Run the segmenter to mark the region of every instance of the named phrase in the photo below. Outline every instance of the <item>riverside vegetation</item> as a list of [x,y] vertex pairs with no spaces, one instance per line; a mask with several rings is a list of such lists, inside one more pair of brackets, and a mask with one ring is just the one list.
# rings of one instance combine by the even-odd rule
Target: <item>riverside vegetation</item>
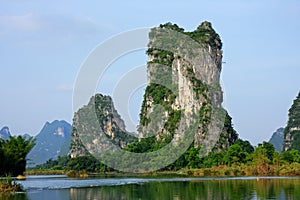
[[18,192],[22,192],[23,190],[22,185],[13,180],[10,176],[8,176],[2,179],[0,179],[0,194],[5,193]]
[[31,137],[27,139],[21,136],[14,137],[10,136],[8,140],[0,139],[0,156],[1,160],[0,165],[0,176],[7,176],[0,179],[0,193],[7,193],[18,192],[23,191],[21,184],[14,181],[11,176],[23,175],[25,171],[26,163],[26,157],[30,150],[33,148],[35,140]]
[[[253,147],[249,142],[238,139],[236,143],[232,145],[227,149],[219,152],[212,152],[208,155],[201,158],[198,153],[194,148],[191,148],[187,151],[174,163],[154,173],[161,174],[167,173],[174,174],[180,174],[192,176],[279,176],[291,176],[300,175],[300,161],[298,151],[294,149],[278,153],[270,142],[264,142],[256,147]],[[106,166],[92,156],[82,156],[74,158],[70,158],[69,156],[63,156],[55,160],[50,159],[45,164],[39,165],[31,169],[26,173],[31,174],[39,174],[68,173],[72,176],[77,176],[89,173],[120,173]],[[145,149],[148,147],[141,147]]]

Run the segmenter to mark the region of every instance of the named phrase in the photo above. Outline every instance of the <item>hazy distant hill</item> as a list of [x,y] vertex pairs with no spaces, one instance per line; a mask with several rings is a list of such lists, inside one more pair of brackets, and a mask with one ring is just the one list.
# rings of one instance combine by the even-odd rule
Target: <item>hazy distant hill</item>
[[283,148],[284,140],[284,128],[280,128],[276,130],[276,133],[275,131],[269,141],[271,143],[272,143],[275,148],[278,152],[281,152]]
[[[10,133],[9,127],[5,126],[0,130],[0,137],[1,139],[8,140],[11,135],[12,137],[11,131]],[[26,133],[24,134],[18,134],[16,135],[20,135],[26,139],[30,139],[28,138],[30,137],[32,136]]]
[[0,138],[5,140],[9,139],[9,138],[11,135],[9,128],[6,126],[4,126],[0,131]]
[[71,138],[71,126],[67,121],[60,121],[56,120],[51,123],[47,122],[46,123],[40,132],[36,137],[36,144],[30,152],[26,158],[30,160],[27,162],[27,166],[30,167],[40,164],[44,163],[51,158],[56,159],[60,155],[64,155],[68,154]]

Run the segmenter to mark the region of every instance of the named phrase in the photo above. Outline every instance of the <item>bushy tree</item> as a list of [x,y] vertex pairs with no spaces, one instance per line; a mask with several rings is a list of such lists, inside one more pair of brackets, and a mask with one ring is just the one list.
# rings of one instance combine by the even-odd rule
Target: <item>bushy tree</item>
[[237,144],[241,146],[242,150],[243,151],[248,153],[249,154],[253,153],[254,152],[254,148],[250,143],[249,141],[245,140],[245,141],[241,139],[237,139],[236,143],[234,144]]
[[32,137],[28,138],[30,139],[25,139],[25,138],[21,136],[16,136],[18,137],[10,137],[9,140],[1,140],[0,143],[1,150],[0,151],[1,158],[0,175],[5,175],[9,174],[14,176],[22,174],[25,170],[26,164],[26,157],[35,144],[35,139]]
[[293,149],[289,151],[285,151],[280,154],[280,161],[282,162],[286,162],[290,163],[295,162],[299,162],[299,154],[298,150],[294,149]]
[[274,156],[275,150],[274,146],[273,145],[273,144],[264,141],[262,145],[262,147],[265,151],[265,154],[268,159],[272,161]]
[[257,145],[259,146],[255,148],[255,150],[252,155],[253,160],[253,164],[255,165],[259,165],[270,164],[271,162],[271,160],[267,157],[266,150],[262,145]]
[[193,147],[191,148],[190,148],[188,152],[185,154],[185,158],[188,164],[186,165],[190,168],[195,168],[199,167],[200,161],[199,153],[199,149]]
[[236,164],[245,162],[247,155],[242,149],[240,145],[239,144],[235,144],[230,146],[224,158],[224,162],[230,166],[233,164]]

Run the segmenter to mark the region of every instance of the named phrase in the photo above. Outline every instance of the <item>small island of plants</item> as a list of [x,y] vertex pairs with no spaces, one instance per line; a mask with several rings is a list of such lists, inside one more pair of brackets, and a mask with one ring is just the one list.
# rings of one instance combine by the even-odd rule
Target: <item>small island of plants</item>
[[22,185],[18,183],[9,176],[6,177],[1,179],[0,180],[0,193],[10,193],[19,192],[23,192],[23,190]]

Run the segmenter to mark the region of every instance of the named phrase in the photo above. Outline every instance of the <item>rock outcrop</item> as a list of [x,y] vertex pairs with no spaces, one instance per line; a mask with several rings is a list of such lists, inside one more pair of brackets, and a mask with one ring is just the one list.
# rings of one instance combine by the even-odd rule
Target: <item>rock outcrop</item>
[[[130,133],[125,130],[125,126],[124,122],[119,115],[114,107],[111,97],[100,94],[97,94],[90,99],[89,103],[77,111],[74,115],[73,122],[72,139],[70,153],[71,157],[75,157],[87,155],[90,153],[86,150],[86,145],[97,145],[101,139],[100,137],[105,136],[113,143],[119,147],[124,148],[127,144],[131,142],[136,141],[136,138]],[[93,140],[92,144],[83,142],[81,138],[93,136]],[[99,124],[93,124],[93,120],[87,120],[93,118],[93,114],[97,119]],[[108,148],[103,142],[101,147],[97,150]]]
[[[237,134],[233,129],[231,125],[231,118],[222,107],[223,96],[219,81],[222,65],[222,44],[219,36],[214,30],[209,22],[203,22],[194,32],[186,32],[175,24],[168,23],[157,28],[153,28],[149,35],[150,39],[148,50],[148,84],[145,93],[140,116],[139,134],[140,138],[154,134],[157,140],[170,140],[178,135],[183,134],[184,130],[180,130],[179,123],[191,124],[193,119],[197,118],[198,122],[198,127],[195,131],[194,142],[195,147],[202,146],[206,143],[210,143],[216,151],[223,148],[227,148],[237,140]],[[213,115],[217,115],[222,115],[217,119],[213,119]],[[156,132],[150,131],[155,127]],[[214,130],[210,134],[209,130]],[[217,125],[213,125],[217,121]]]
[[287,151],[293,149],[298,149],[296,150],[300,151],[300,91],[289,110],[288,118],[288,122],[284,132],[284,150]]

